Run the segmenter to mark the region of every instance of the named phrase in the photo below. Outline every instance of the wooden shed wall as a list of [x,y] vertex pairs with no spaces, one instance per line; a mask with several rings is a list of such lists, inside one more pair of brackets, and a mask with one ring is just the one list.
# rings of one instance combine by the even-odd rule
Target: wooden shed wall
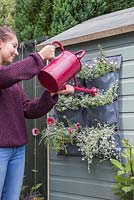
[[[114,181],[114,172],[112,169],[110,161],[106,161],[98,165],[94,163],[91,168],[91,173],[88,173],[86,161],[82,161],[80,157],[60,156],[51,151],[50,154],[50,191],[50,200],[115,200],[118,198],[114,196],[112,189],[112,185]],[[98,56],[98,44],[102,45],[105,55],[108,56],[122,54],[123,58],[122,66],[120,72],[119,100],[120,131],[121,136],[129,139],[130,143],[134,143],[134,32],[132,32],[116,36],[84,43],[82,43],[70,46],[66,46],[65,48],[74,52],[81,49],[86,49],[86,54],[83,59],[85,60],[94,58]]]

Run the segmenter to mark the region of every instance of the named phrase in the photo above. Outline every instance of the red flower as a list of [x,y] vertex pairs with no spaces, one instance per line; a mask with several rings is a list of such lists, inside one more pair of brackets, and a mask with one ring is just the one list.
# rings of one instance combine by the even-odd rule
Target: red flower
[[55,119],[52,117],[48,117],[46,121],[47,123],[47,124],[51,125],[55,124]]
[[39,129],[35,128],[33,128],[32,131],[33,136],[37,136],[40,132]]

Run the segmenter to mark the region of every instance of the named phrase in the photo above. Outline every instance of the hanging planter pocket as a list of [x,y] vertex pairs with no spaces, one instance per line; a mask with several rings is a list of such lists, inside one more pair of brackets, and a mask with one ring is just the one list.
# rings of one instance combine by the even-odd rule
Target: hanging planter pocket
[[87,88],[90,88],[95,87],[101,90],[107,90],[118,81],[119,81],[119,73],[117,72],[112,72],[110,73],[105,75],[98,78],[92,80],[92,81],[85,79],[85,83]]
[[99,123],[103,123],[103,122],[111,124],[113,124],[117,125],[119,120],[118,117],[119,119],[118,112],[118,101],[114,101],[112,104],[108,104],[103,106],[97,107],[93,109],[86,109],[85,112],[86,120],[85,118],[86,124],[87,126],[92,127],[90,126],[95,126]]
[[81,156],[81,152],[79,151],[79,147],[75,145],[69,144],[67,144],[66,151],[65,153],[65,150],[60,150],[57,154],[57,155],[70,156]]
[[76,110],[67,110],[63,112],[60,112],[56,111],[57,116],[58,120],[59,121],[64,123],[66,127],[67,123],[67,119],[68,120],[73,123],[81,123],[79,124],[83,127],[85,127],[86,123],[85,125],[85,110],[84,108],[80,108]]

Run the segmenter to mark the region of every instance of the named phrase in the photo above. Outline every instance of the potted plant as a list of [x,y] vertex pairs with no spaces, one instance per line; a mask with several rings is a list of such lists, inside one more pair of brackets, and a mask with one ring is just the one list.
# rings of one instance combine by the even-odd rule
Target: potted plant
[[116,181],[113,185],[113,189],[116,196],[118,196],[120,200],[134,200],[134,146],[130,145],[128,141],[129,140],[124,139],[122,142],[124,146],[125,150],[121,152],[122,159],[118,160],[114,159],[111,159],[112,164],[114,169],[118,170],[116,172],[116,173],[115,177],[114,177]]

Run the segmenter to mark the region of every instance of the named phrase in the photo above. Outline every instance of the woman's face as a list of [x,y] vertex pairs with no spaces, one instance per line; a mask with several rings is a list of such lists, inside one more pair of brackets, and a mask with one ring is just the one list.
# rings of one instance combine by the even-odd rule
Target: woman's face
[[17,47],[18,49],[18,41],[15,35],[11,34],[10,40],[9,38],[7,41],[4,41],[0,40],[0,64],[2,65],[4,64],[8,64],[12,63],[14,59],[18,54]]

